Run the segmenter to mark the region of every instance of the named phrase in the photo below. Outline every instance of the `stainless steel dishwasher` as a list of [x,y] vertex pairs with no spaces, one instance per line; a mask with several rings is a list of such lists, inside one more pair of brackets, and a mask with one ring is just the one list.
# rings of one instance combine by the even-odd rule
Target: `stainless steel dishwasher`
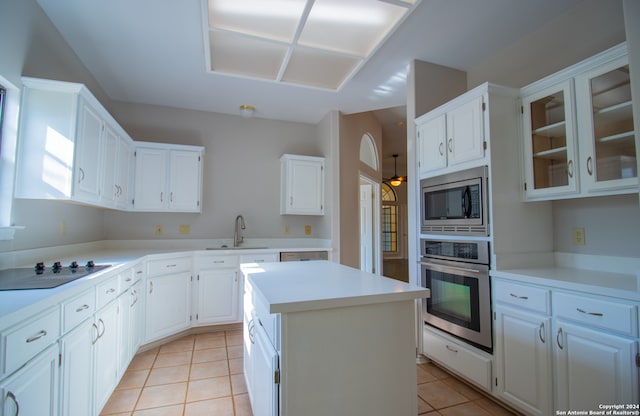
[[323,260],[328,260],[328,251],[301,251],[297,252],[294,251],[290,252],[280,252],[280,262],[297,261]]

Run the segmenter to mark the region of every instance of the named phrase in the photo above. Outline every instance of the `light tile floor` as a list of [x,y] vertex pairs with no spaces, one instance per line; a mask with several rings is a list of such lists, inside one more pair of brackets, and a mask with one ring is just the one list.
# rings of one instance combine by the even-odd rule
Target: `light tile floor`
[[[167,343],[158,348],[140,353],[135,356],[118,386],[100,415],[119,416],[252,416],[242,369],[243,340],[241,329],[188,336]],[[505,416],[513,414],[433,364],[417,364],[418,410],[419,415],[442,416],[495,416]]]

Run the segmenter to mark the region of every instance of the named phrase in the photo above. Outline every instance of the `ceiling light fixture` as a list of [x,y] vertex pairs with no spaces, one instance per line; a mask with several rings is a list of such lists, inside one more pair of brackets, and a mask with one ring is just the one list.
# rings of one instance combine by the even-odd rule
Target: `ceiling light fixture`
[[240,116],[243,118],[251,118],[253,115],[255,111],[255,107],[251,105],[244,104],[240,106]]
[[389,180],[390,185],[396,187],[402,184],[402,182],[406,181],[406,177],[401,177],[397,175],[397,160],[398,154],[393,154],[394,160],[394,176],[392,176]]

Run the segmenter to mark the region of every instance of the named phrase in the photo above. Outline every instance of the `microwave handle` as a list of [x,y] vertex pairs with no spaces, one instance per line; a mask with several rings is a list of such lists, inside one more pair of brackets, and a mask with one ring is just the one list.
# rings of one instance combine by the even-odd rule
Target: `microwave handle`
[[464,218],[469,218],[471,215],[472,208],[471,199],[471,192],[469,186],[466,186],[462,197],[462,205],[464,214]]

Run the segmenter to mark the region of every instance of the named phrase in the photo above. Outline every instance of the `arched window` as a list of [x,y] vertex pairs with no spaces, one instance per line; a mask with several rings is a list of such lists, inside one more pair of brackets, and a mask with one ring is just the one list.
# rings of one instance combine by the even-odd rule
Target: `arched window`
[[381,214],[382,224],[382,242],[383,252],[390,254],[398,252],[398,204],[396,194],[392,187],[386,183],[382,183],[381,191],[382,195],[382,210]]
[[375,143],[372,137],[366,132],[361,138],[360,149],[360,160],[376,171],[378,170],[378,160],[376,148]]

